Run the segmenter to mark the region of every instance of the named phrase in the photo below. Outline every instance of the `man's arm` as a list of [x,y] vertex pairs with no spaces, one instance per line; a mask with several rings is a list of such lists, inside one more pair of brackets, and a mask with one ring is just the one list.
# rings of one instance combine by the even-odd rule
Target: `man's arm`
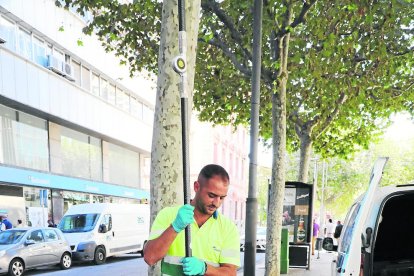
[[171,225],[159,236],[159,237],[153,240],[149,240],[146,244],[144,251],[144,259],[147,264],[151,266],[155,264],[165,256],[170,246],[175,239],[178,234]]
[[224,275],[233,276],[237,275],[237,267],[236,265],[228,264],[220,264],[220,267],[215,267],[208,265],[205,273],[205,276],[216,276]]
[[[163,258],[167,253],[171,245],[179,233],[188,225],[194,220],[194,207],[189,204],[181,206],[172,224],[169,224],[171,220],[166,220],[165,216],[158,215],[154,223],[152,231],[155,229],[164,229],[168,224],[168,226],[159,237],[150,237],[151,240],[148,241],[144,249],[144,259],[147,264],[151,266]],[[161,228],[158,227],[162,224]]]

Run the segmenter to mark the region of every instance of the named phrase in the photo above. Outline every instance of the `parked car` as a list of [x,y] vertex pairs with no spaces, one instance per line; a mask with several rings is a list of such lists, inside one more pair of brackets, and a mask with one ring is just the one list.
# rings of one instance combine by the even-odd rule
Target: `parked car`
[[[266,248],[266,227],[257,227],[256,234],[256,249],[259,250],[263,250],[263,252]],[[240,240],[240,250],[243,251],[244,251],[245,247],[245,238],[243,235]]]
[[371,175],[369,188],[366,193],[358,198],[350,209],[346,218],[339,241],[338,248],[332,244],[332,240],[327,240],[322,244],[325,250],[337,250],[337,255],[332,264],[332,275],[414,275],[414,237],[413,233],[414,223],[412,212],[414,208],[414,184],[379,187],[380,181],[387,158],[381,158],[375,164]]
[[70,248],[62,233],[59,229],[51,228],[16,228],[0,232],[0,274],[5,273],[14,276],[21,276],[28,269],[40,266],[60,264],[61,269],[67,269],[71,267],[72,261]]
[[81,204],[70,207],[61,220],[58,226],[68,241],[71,248],[74,260],[87,261],[93,260],[95,264],[103,264],[107,257],[126,253],[139,252],[143,255],[143,248],[149,236],[150,218],[150,210],[148,204],[124,204],[102,203],[95,203],[93,204]]

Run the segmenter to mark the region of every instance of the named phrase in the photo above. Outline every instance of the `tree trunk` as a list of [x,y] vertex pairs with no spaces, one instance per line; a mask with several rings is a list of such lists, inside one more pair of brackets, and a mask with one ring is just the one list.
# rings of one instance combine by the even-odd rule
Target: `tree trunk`
[[[272,94],[272,126],[273,132],[272,136],[273,142],[273,155],[270,199],[267,221],[267,244],[265,262],[266,271],[264,275],[269,276],[280,275],[280,251],[281,241],[282,219],[283,204],[285,183],[286,149],[286,86],[288,78],[287,63],[290,34],[289,33],[280,39],[278,46],[279,58],[281,66],[278,81],[278,93]],[[287,15],[286,26],[290,24],[290,13],[288,10]]]
[[309,135],[310,134],[305,133],[300,136],[300,161],[299,170],[298,181],[301,182],[306,183],[308,182],[309,170],[309,166],[311,153],[312,145],[312,141]]
[[[167,206],[184,203],[183,192],[182,165],[182,148],[180,102],[180,97],[179,88],[180,78],[178,74],[173,70],[171,61],[179,54],[178,41],[178,2],[175,0],[163,0],[161,35],[158,63],[158,70],[157,91],[152,142],[151,163],[150,188],[151,200],[151,225],[160,210]],[[199,20],[200,4],[200,0],[186,1],[186,7],[185,12],[186,16],[187,46],[187,75],[189,99],[189,121],[191,117],[192,93],[194,84],[195,62]],[[161,275],[159,264],[148,269],[148,275]]]

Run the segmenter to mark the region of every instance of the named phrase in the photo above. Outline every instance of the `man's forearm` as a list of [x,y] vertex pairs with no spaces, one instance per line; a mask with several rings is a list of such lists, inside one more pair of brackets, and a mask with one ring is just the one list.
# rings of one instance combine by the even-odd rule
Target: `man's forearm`
[[175,239],[178,234],[171,225],[159,236],[159,237],[153,240],[148,241],[144,249],[144,259],[147,264],[151,266],[155,264],[165,256],[170,246]]
[[207,265],[207,267],[206,271],[204,275],[207,276],[222,276],[220,275],[236,276],[237,274],[237,267],[232,265],[221,266],[219,267],[214,267],[210,265]]

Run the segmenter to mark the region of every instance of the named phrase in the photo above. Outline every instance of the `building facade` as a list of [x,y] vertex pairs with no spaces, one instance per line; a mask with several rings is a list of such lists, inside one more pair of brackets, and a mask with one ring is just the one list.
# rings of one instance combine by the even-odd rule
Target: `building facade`
[[130,89],[126,80],[129,75],[128,69],[119,65],[119,60],[114,56],[105,52],[96,37],[85,36],[80,32],[90,18],[80,16],[73,11],[57,8],[54,0],[0,0],[0,209],[8,210],[10,221],[14,224],[21,218],[25,224],[44,225],[48,219],[58,222],[70,205],[87,202],[147,202],[149,197],[149,164],[154,104],[143,95],[152,93],[146,81],[140,80],[133,82],[134,90]]
[[201,168],[206,164],[213,163],[221,165],[228,171],[230,178],[230,184],[228,194],[220,209],[222,213],[234,221],[239,228],[240,233],[244,232],[246,205],[246,201],[248,189],[249,166],[248,151],[248,144],[249,139],[247,130],[243,127],[239,127],[235,129],[231,126],[218,126],[212,127],[209,123],[201,122],[196,119],[195,113],[191,122],[190,141],[190,163],[191,179],[195,181]]

